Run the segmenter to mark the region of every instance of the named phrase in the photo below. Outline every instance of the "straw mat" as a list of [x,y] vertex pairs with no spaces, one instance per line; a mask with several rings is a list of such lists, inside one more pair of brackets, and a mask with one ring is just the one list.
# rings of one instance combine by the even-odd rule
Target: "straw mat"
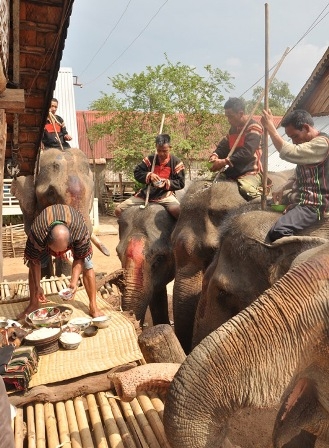
[[[112,311],[112,307],[97,295],[97,304],[100,310],[105,314],[111,316],[110,326],[104,329],[99,329],[98,333],[92,337],[84,337],[79,347],[75,350],[66,350],[62,348],[55,352],[50,354],[40,356],[38,368],[38,372],[32,376],[29,387],[59,382],[83,376],[87,374],[109,370],[114,367],[142,359],[142,355],[137,340],[137,336],[133,324],[120,313],[116,311]],[[88,311],[89,301],[85,289],[77,291],[74,301],[64,303],[73,308],[72,317],[88,316]],[[26,301],[18,303],[12,303],[0,304],[0,315],[12,318],[24,310],[27,305]],[[63,301],[55,295],[46,297],[51,300],[48,304],[63,304]]]

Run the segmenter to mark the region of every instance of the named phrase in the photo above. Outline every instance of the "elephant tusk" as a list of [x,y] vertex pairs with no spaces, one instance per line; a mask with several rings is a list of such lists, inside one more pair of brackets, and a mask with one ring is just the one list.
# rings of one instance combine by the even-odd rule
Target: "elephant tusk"
[[92,243],[105,255],[108,256],[110,256],[110,252],[109,251],[106,247],[99,239],[96,235],[92,234],[90,240],[91,238]]

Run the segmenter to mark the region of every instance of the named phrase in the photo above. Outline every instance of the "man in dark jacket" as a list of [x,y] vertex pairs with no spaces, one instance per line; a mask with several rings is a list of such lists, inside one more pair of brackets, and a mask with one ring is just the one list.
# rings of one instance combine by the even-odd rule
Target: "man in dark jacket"
[[58,100],[54,98],[51,101],[51,105],[49,110],[49,114],[44,128],[44,132],[42,140],[45,149],[53,148],[64,149],[70,148],[68,141],[72,140],[72,137],[68,133],[63,118],[56,114],[58,106]]
[[[209,160],[212,164],[211,171],[222,171],[220,177],[224,179],[237,181],[240,194],[248,201],[262,195],[262,168],[261,157],[262,155],[261,142],[263,131],[262,126],[253,119],[248,117],[245,113],[245,104],[243,100],[239,98],[230,98],[224,105],[225,114],[231,126],[227,135],[219,142],[215,151],[211,155]],[[244,127],[245,128],[232,154],[230,152]]]
[[158,203],[164,206],[171,215],[177,219],[180,212],[180,205],[178,200],[175,195],[175,191],[185,188],[185,170],[182,161],[170,153],[170,136],[167,134],[161,134],[156,137],[156,145],[157,153],[153,172],[152,166],[155,155],[150,155],[144,158],[141,163],[136,166],[134,172],[134,176],[137,181],[146,185],[145,187],[138,191],[135,195],[119,204],[114,211],[118,218],[122,211],[127,208],[134,205],[141,205],[145,203],[148,188],[150,188],[149,195],[149,202]]

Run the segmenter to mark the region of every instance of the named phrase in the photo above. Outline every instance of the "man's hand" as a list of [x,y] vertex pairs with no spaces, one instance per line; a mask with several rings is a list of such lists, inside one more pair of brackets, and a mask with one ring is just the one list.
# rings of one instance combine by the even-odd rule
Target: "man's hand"
[[227,163],[225,159],[220,159],[218,158],[213,161],[210,160],[210,161],[212,164],[213,165],[209,168],[210,170],[210,171],[214,172],[218,171],[226,166]]
[[38,302],[43,303],[45,303],[50,302],[46,299],[43,288],[40,286],[38,287],[37,288],[36,294],[38,301]]
[[273,203],[276,204],[281,204],[282,199],[284,190],[275,190],[277,191],[273,191],[272,194]]
[[65,141],[69,141],[73,139],[72,138],[70,135],[66,134],[65,136],[64,134],[64,139]]

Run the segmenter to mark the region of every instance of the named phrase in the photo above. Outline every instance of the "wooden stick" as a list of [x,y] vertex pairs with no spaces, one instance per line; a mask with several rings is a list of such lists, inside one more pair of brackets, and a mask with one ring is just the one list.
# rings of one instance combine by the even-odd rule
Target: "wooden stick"
[[130,403],[131,407],[140,426],[147,441],[148,445],[152,448],[161,448],[161,447],[152,429],[141,408],[139,404],[137,399],[135,397]]
[[95,397],[93,394],[87,394],[86,398],[88,405],[89,414],[93,430],[93,434],[95,439],[97,448],[108,448],[108,443],[107,443],[102,423],[98,409]]
[[147,448],[148,446],[142,431],[140,428],[136,419],[129,403],[121,401],[120,404],[125,418],[130,429],[130,431],[134,438],[136,444],[138,448]]
[[26,407],[27,419],[27,432],[28,448],[36,448],[36,431],[34,413],[34,409],[33,405],[29,405]]
[[53,403],[45,403],[44,407],[45,413],[46,432],[47,436],[47,447],[50,448],[57,448],[59,444],[59,438],[57,430],[55,413],[54,411],[54,407]]
[[113,415],[115,419],[117,425],[120,431],[122,439],[126,448],[137,448],[133,440],[126,424],[122,416],[119,408],[115,398],[108,397],[110,398],[108,400],[111,407]]
[[121,438],[120,432],[115,420],[111,407],[106,397],[104,392],[100,392],[96,394],[103,418],[105,428],[105,432],[110,444],[111,448],[125,448]]
[[163,424],[149,397],[144,391],[137,395],[137,399],[142,408],[145,415],[157,439],[160,444],[161,448],[171,448],[167,439],[164,429]]
[[65,403],[65,407],[68,423],[72,448],[80,448],[82,447],[82,443],[81,439],[78,425],[74,408],[73,400],[67,400]]
[[[151,183],[149,183],[147,188],[146,197],[144,205],[145,208],[148,204],[149,200],[150,189],[151,187]],[[154,154],[154,156],[151,168],[151,172],[152,174],[154,170],[157,153],[157,149]],[[160,134],[162,134],[163,127],[165,118],[165,114],[163,114],[162,117],[159,133]]]
[[84,407],[83,401],[82,397],[78,397],[73,400],[77,421],[82,442],[82,443],[84,447],[93,447],[93,442],[88,422]]
[[37,448],[46,448],[46,439],[45,422],[45,418],[44,407],[43,403],[36,403],[35,408],[35,412],[36,434],[36,438]]
[[51,291],[52,293],[56,293],[58,292],[55,279],[52,275],[50,278],[50,285]]
[[24,436],[24,431],[23,412],[23,408],[17,408],[16,410],[15,423],[15,448],[23,448]]
[[61,448],[71,448],[70,434],[68,421],[67,418],[65,406],[64,402],[57,402],[55,405],[59,435],[60,442],[61,444]]
[[149,391],[148,394],[154,407],[158,413],[159,416],[162,421],[163,421],[164,406],[164,404],[160,397],[153,391]]

